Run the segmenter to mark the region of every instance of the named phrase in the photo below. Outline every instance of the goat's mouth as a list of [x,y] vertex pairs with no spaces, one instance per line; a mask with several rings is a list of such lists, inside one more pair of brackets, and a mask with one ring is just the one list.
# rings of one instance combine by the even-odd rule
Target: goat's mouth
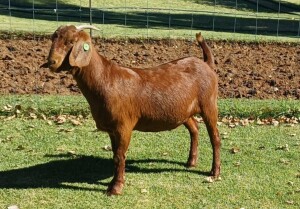
[[61,63],[57,61],[51,60],[49,60],[48,63],[48,68],[49,68],[51,72],[56,72],[54,73],[62,71]]
[[69,56],[63,57],[59,56],[55,56],[51,55],[52,56],[48,56],[47,62],[40,66],[42,67],[49,68],[51,72],[58,73],[62,71],[68,71],[70,68],[71,67],[69,63]]
[[58,73],[62,71],[68,71],[72,68],[71,67],[68,61],[70,59],[66,58],[65,59],[61,61],[57,61],[53,63],[49,64],[48,68],[49,68],[51,72]]
[[61,65],[56,65],[58,64],[54,61],[48,60],[49,61],[45,63],[40,66],[42,68],[49,68],[50,70],[50,71],[54,72],[58,72],[62,70],[59,70],[60,66]]
[[59,72],[59,67],[58,67],[54,65],[49,65],[49,68],[51,72]]

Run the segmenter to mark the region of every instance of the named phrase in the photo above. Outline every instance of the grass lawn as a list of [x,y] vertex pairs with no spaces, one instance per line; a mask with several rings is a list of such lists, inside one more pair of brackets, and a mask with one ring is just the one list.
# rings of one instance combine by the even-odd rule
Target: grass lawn
[[[82,95],[65,96],[57,95],[1,95],[0,100],[0,116],[10,116],[16,113],[17,110],[20,109],[20,116],[27,116],[31,113],[35,113],[39,116],[42,114],[48,117],[49,116],[65,114],[68,115],[81,115],[86,116],[90,114],[88,104]],[[251,118],[256,119],[258,118],[263,119],[285,117],[293,117],[300,118],[300,100],[271,100],[227,99],[218,99],[219,115],[221,118],[229,116],[239,118]]]
[[[6,208],[11,205],[18,205],[21,209],[28,208],[300,208],[300,165],[299,161],[300,141],[300,125],[280,124],[279,126],[259,125],[238,126],[230,128],[222,123],[219,127],[222,138],[222,159],[221,180],[213,183],[207,183],[205,179],[211,163],[211,148],[204,124],[200,125],[200,135],[199,158],[198,166],[193,169],[186,169],[184,165],[187,159],[189,146],[188,132],[182,127],[168,132],[150,133],[134,132],[127,157],[126,176],[126,184],[123,196],[107,197],[104,193],[108,183],[111,179],[113,170],[112,153],[106,150],[106,146],[110,144],[108,136],[104,133],[95,131],[95,125],[89,114],[84,117],[76,116],[65,116],[66,121],[58,125],[52,117],[56,118],[57,110],[56,106],[65,100],[48,97],[31,99],[45,109],[38,109],[34,107],[25,109],[25,98],[14,96],[8,98],[1,97],[0,106],[3,110],[0,115],[0,208]],[[14,105],[22,100],[23,109],[18,106],[20,112],[16,118],[11,117],[8,104]],[[82,104],[84,110],[86,104],[75,98],[69,104],[65,102],[66,108],[72,104]],[[226,104],[222,104],[225,109],[227,103],[234,103],[237,108],[246,103],[226,100]],[[60,109],[60,113],[70,113],[69,108]],[[81,125],[74,126],[74,120],[80,121]],[[273,107],[280,106],[276,102],[272,101]],[[42,112],[44,116],[37,115],[38,110]],[[251,99],[246,105],[251,106]],[[47,106],[50,111],[45,111]],[[265,101],[264,105],[269,103]]]

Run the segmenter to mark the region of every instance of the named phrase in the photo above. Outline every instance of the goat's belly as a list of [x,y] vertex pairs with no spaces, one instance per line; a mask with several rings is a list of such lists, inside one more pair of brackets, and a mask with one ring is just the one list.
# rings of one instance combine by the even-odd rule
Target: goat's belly
[[140,120],[136,125],[134,129],[135,130],[146,132],[155,132],[171,130],[176,128],[185,122],[186,122],[186,120],[182,121],[173,122],[163,121],[147,120],[143,119],[144,120]]

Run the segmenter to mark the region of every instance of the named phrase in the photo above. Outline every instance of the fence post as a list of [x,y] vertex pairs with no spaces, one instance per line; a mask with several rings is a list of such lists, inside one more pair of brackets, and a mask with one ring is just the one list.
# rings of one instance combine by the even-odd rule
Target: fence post
[[280,16],[281,4],[281,0],[279,0],[278,11],[278,16],[277,29],[277,39],[279,35],[279,30],[280,18],[279,20]]
[[8,11],[9,9],[9,17],[10,31],[10,39],[12,35],[12,24],[11,20],[12,16],[11,11],[11,1],[9,0]]
[[[91,0],[89,0],[89,13],[90,21],[90,25],[92,25],[92,4]],[[92,38],[92,29],[90,29],[90,35]]]
[[32,3],[32,18],[33,16],[32,20],[33,18],[32,23],[32,28],[33,36],[33,40],[35,40],[35,1],[33,0]]

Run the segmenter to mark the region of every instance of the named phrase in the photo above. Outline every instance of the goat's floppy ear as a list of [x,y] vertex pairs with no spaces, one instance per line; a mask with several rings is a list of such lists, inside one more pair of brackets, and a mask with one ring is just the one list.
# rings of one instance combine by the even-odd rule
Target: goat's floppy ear
[[84,67],[88,65],[90,61],[92,54],[92,45],[90,37],[86,34],[81,34],[83,33],[79,32],[79,37],[77,42],[75,43],[69,56],[69,62],[71,66],[76,67]]

